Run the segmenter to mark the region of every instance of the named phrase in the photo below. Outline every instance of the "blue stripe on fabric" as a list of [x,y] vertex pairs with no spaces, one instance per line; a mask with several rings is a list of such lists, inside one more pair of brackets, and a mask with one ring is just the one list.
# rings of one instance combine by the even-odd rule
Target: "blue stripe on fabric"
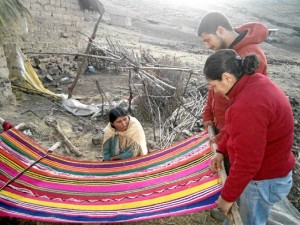
[[[64,221],[65,222],[69,221],[70,222],[112,222],[128,222],[133,220],[137,220],[139,218],[144,218],[159,217],[159,215],[167,215],[171,213],[176,213],[180,214],[180,213],[184,214],[185,211],[187,211],[209,205],[214,204],[221,192],[217,192],[217,193],[213,195],[202,201],[193,203],[192,204],[165,210],[161,211],[158,213],[152,212],[154,213],[137,213],[133,215],[118,215],[110,218],[104,217],[92,218],[85,215],[69,216],[56,213],[48,213],[40,211],[36,211],[12,206],[3,202],[0,202],[0,213],[1,211],[4,215],[6,210],[13,214],[25,216],[25,218],[30,219],[40,220],[52,222]],[[84,211],[78,211],[78,213],[84,214]],[[49,217],[49,220],[45,219]]]

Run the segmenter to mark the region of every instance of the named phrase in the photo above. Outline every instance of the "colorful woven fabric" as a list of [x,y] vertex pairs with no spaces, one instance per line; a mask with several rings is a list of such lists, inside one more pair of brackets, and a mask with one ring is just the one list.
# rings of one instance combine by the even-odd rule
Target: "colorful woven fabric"
[[[208,169],[209,162],[213,154],[209,146],[208,135],[204,132],[175,144],[171,147],[153,152],[145,156],[125,160],[104,162],[90,161],[80,161],[58,155],[52,154],[44,158],[6,187],[0,191],[0,216],[18,217],[33,220],[56,222],[107,223],[126,222],[173,216],[206,210],[216,206],[215,202],[221,191],[221,182],[219,176]],[[47,150],[17,129],[13,128],[0,135],[0,188],[4,185],[13,177],[20,173],[25,168],[46,154]]]

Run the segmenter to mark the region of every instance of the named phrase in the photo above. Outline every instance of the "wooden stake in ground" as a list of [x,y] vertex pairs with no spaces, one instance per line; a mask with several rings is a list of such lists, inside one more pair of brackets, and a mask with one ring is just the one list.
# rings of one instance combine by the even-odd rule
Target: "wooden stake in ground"
[[[76,76],[72,84],[68,89],[68,98],[69,100],[72,96],[72,93],[78,81],[80,76],[85,70],[87,68],[88,62],[86,57],[84,57],[80,65]],[[99,11],[100,15],[95,25],[91,38],[90,38],[86,49],[85,54],[88,54],[90,50],[94,39],[96,35],[96,33],[98,29],[99,24],[102,19],[102,18],[105,11],[103,7],[100,12]]]
[[133,96],[132,86],[131,81],[132,81],[131,78],[132,77],[131,74],[131,70],[129,70],[128,86],[129,88],[129,97],[128,102],[129,100],[128,107],[128,112],[131,113],[132,113],[131,104],[132,104]]
[[[229,214],[228,217],[229,225],[243,225],[243,223],[240,216],[236,202],[234,202],[231,208],[231,209],[228,214]],[[225,181],[227,177],[224,167],[224,163],[222,161],[222,170],[219,172],[218,172],[221,179],[223,186],[225,183]],[[215,135],[214,128],[213,130],[212,126],[208,126],[208,130],[210,138],[213,138]],[[216,152],[217,148],[217,144],[216,143],[212,143],[212,147],[214,152]]]

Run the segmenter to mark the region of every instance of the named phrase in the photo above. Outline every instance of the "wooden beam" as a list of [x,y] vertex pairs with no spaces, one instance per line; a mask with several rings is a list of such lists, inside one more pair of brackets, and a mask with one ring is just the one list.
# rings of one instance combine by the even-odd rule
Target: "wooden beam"
[[[228,217],[229,225],[243,225],[238,209],[237,203],[235,201],[232,206],[230,212],[229,210]],[[222,162],[222,170],[218,172],[221,179],[223,185],[224,185],[226,180],[227,176],[224,166],[224,162]],[[212,126],[208,126],[208,131],[210,138],[212,138],[216,135]],[[214,141],[211,145],[215,154],[216,151],[218,146],[217,145]]]

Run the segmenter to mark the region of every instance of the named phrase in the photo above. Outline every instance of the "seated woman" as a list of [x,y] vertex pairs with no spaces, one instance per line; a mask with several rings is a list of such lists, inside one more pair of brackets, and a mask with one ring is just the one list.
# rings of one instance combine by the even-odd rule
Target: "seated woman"
[[146,142],[145,134],[143,129],[140,123],[136,118],[129,115],[127,111],[120,107],[116,107],[111,109],[109,113],[109,121],[110,121],[104,130],[103,147],[103,153],[104,161],[124,159],[128,158],[135,157],[142,155],[146,155],[148,152]]

